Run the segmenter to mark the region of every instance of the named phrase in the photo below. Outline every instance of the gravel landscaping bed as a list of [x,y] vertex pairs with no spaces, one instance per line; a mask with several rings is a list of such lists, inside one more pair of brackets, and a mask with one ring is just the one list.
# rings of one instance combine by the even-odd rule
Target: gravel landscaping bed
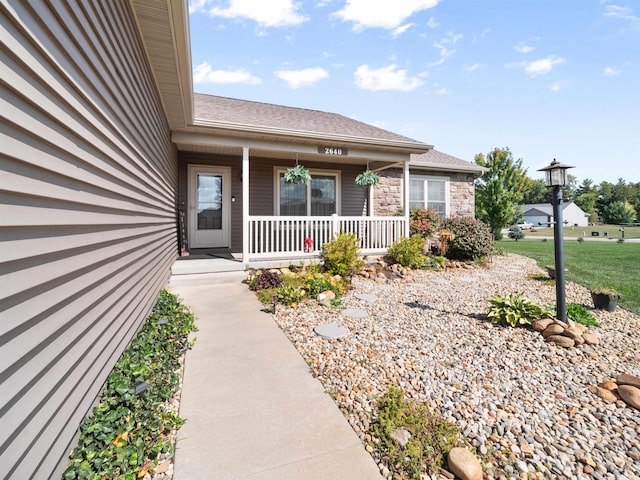
[[[640,412],[620,400],[608,404],[587,389],[625,373],[640,376],[640,317],[619,308],[614,313],[595,311],[601,344],[563,348],[545,342],[541,334],[531,329],[495,326],[483,318],[488,299],[495,295],[522,292],[529,298],[544,305],[555,303],[555,286],[528,277],[542,272],[531,259],[515,255],[493,257],[491,266],[441,272],[417,271],[408,282],[354,277],[352,290],[344,297],[341,308],[327,308],[309,301],[295,309],[279,305],[275,318],[365,443],[372,441],[369,431],[375,400],[391,386],[400,387],[408,396],[425,403],[455,423],[481,458],[488,478],[526,478],[627,479],[640,478]],[[349,335],[340,339],[326,339],[313,332],[318,325],[334,323],[347,328]],[[591,306],[589,291],[579,285],[567,283],[567,301]],[[367,315],[343,316],[342,309],[364,310]],[[379,464],[382,473],[389,474],[385,465]]]

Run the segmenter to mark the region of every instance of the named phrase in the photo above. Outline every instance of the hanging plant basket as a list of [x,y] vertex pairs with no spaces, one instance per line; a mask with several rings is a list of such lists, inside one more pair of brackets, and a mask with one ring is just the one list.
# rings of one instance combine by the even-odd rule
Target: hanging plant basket
[[358,175],[355,179],[355,183],[359,186],[364,187],[373,186],[378,184],[380,179],[379,175],[375,172],[367,170]]
[[297,166],[288,169],[285,173],[283,177],[285,182],[291,184],[297,184],[302,183],[307,184],[311,181],[311,177],[308,170],[301,165],[295,165]]

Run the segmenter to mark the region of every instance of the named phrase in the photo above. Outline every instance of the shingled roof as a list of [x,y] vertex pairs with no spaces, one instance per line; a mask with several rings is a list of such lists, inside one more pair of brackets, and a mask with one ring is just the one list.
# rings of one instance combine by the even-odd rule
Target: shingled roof
[[409,165],[411,168],[434,169],[439,170],[458,171],[474,173],[480,175],[486,170],[485,168],[473,163],[461,159],[433,149],[421,154],[411,154]]
[[346,136],[388,142],[412,143],[417,147],[429,148],[430,146],[418,141],[347,117],[339,114],[251,101],[196,93],[194,97],[194,116],[196,122],[212,122],[218,125],[226,125],[230,128],[235,126],[240,128],[249,126],[309,133],[315,135]]

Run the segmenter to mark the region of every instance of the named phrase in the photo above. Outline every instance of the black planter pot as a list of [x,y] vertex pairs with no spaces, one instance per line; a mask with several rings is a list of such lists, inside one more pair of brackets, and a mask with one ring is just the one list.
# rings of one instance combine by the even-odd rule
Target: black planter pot
[[618,303],[619,297],[618,295],[614,295],[603,293],[596,293],[592,292],[591,294],[594,305],[596,309],[605,310],[611,312],[615,311]]

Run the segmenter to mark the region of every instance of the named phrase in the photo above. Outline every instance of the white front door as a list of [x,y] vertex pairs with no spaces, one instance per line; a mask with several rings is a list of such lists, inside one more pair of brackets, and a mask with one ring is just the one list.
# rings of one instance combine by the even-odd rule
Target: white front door
[[189,165],[189,185],[188,189],[189,199],[189,243],[191,248],[213,248],[230,246],[230,205],[231,201],[230,168]]

